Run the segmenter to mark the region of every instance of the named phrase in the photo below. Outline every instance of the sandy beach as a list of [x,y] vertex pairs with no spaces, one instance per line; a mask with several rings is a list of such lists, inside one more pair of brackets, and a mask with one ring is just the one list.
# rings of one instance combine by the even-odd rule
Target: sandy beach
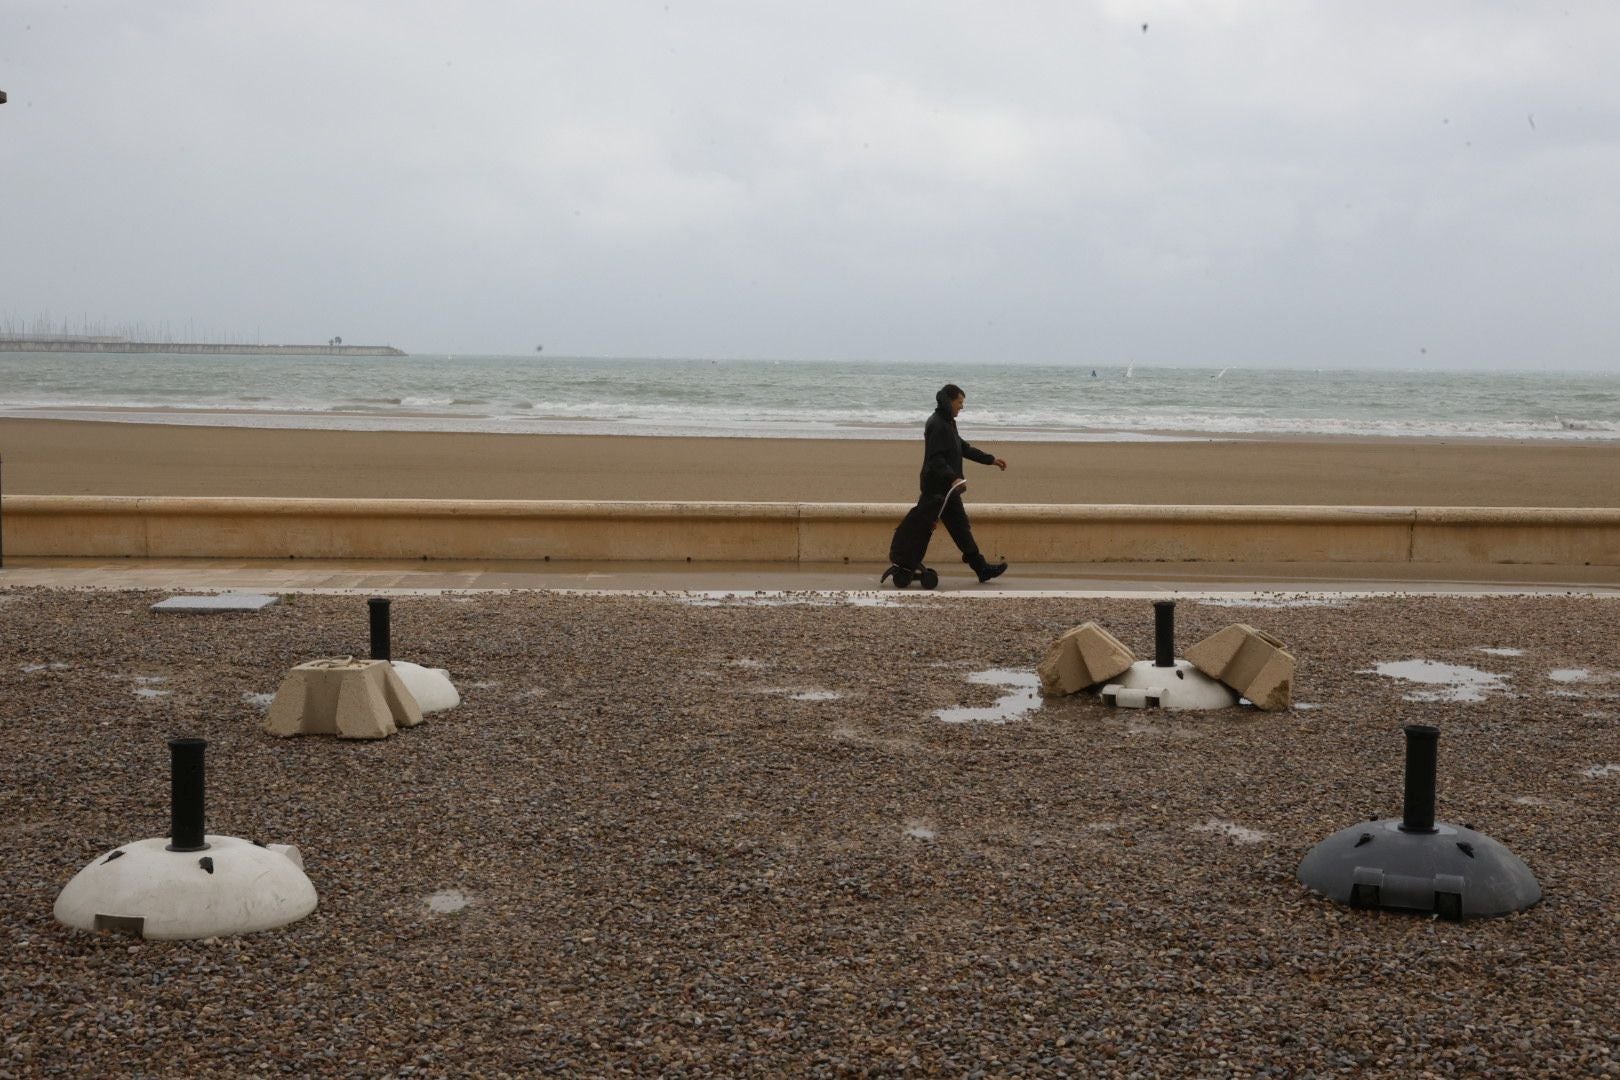
[[[904,502],[914,499],[921,442],[381,432],[239,428],[0,418],[0,448],[7,494],[69,494],[420,498]],[[1011,463],[1006,473],[969,464],[969,501],[1003,503],[1605,507],[1620,502],[1620,444],[1608,443],[1328,439],[1320,438],[1136,443],[1023,443],[976,440]]]
[[[876,609],[828,597],[774,605],[697,606],[678,598],[528,594],[396,599],[394,655],[450,668],[465,703],[380,743],[274,738],[260,730],[266,702],[291,664],[366,648],[364,599],[299,595],[256,615],[162,616],[146,610],[161,594],[16,589],[0,594],[0,689],[8,748],[1,760],[0,1073],[15,1075],[784,1075],[1613,1075],[1620,1062],[1611,1016],[1620,981],[1620,860],[1610,839],[1620,766],[1620,683],[1613,601],[1572,598],[1313,598],[1305,606],[1182,603],[1177,632],[1185,643],[1239,620],[1281,636],[1302,660],[1290,713],[1109,711],[1090,696],[1047,700],[971,678],[996,667],[1027,675],[1054,635],[1095,618],[1143,656],[1153,650],[1150,605],[1130,600],[915,600]],[[212,941],[145,943],[68,931],[50,917],[57,891],[91,859],[168,828],[167,736],[208,738],[208,832],[301,846],[320,907],[284,931]],[[1469,823],[1513,849],[1541,880],[1544,901],[1521,915],[1462,924],[1340,908],[1302,889],[1293,872],[1308,847],[1343,827],[1400,813],[1402,722],[1440,726],[1439,820]],[[1419,658],[1485,672],[1479,699],[1375,673],[1377,664]],[[938,711],[967,707],[1005,720],[946,723]]]

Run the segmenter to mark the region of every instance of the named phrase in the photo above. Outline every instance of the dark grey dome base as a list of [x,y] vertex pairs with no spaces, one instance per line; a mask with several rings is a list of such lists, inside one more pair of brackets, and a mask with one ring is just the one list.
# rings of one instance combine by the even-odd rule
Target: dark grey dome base
[[1337,902],[1352,906],[1430,914],[1451,919],[1505,915],[1534,906],[1542,897],[1540,886],[1526,864],[1500,843],[1467,827],[1435,821],[1432,832],[1404,831],[1401,818],[1359,824],[1337,832],[1314,847],[1300,863],[1296,876],[1306,887]]

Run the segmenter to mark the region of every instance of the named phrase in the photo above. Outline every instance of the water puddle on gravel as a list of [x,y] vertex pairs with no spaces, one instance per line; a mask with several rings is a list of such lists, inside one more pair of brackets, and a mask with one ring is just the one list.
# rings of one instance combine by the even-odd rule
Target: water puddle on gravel
[[1516,648],[1506,647],[1479,647],[1477,651],[1489,655],[1500,657],[1516,657],[1524,655],[1524,650]]
[[1614,775],[1620,774],[1620,764],[1612,763],[1595,765],[1581,771],[1583,776],[1594,779],[1602,779]]
[[1255,844],[1270,839],[1270,833],[1245,827],[1232,822],[1219,819],[1211,819],[1204,824],[1191,827],[1193,832],[1213,833],[1226,836],[1238,843],[1245,844]]
[[459,912],[470,905],[470,898],[460,890],[452,889],[446,889],[438,891],[427,897],[425,901],[429,909],[436,913],[446,914]]
[[59,671],[70,669],[71,665],[59,662],[51,662],[49,663],[32,663],[20,666],[20,671],[24,673],[35,673],[48,670]]
[[937,831],[926,823],[914,820],[906,823],[903,833],[904,837],[930,842],[937,838]]
[[1592,673],[1586,669],[1558,669],[1548,672],[1548,678],[1555,682],[1570,683],[1587,681],[1592,678]]
[[692,592],[672,597],[676,602],[687,606],[702,607],[778,607],[797,606],[820,607],[850,606],[859,607],[886,607],[901,606],[907,602],[905,597],[879,593],[854,592],[850,593],[770,593],[742,594],[723,592]]
[[1490,693],[1506,691],[1506,676],[1464,666],[1418,659],[1398,662],[1379,663],[1372,669],[1363,669],[1356,674],[1375,674],[1428,686],[1434,689],[1416,690],[1403,696],[1405,700],[1419,702],[1482,702]]
[[168,681],[167,677],[161,676],[138,676],[133,676],[133,681],[140,685],[134,690],[134,695],[145,698],[154,698],[171,695],[171,691],[155,688],[153,684],[160,684]]
[[944,723],[1002,723],[1023,718],[1040,707],[1039,678],[1035,672],[1015,669],[997,668],[968,674],[967,681],[974,684],[1004,687],[1009,691],[989,707],[955,707],[937,710],[935,716]]
[[241,700],[245,703],[263,709],[268,709],[275,697],[275,693],[244,693]]
[[796,692],[789,694],[790,700],[801,701],[831,701],[841,699],[843,695],[839,692],[828,690],[813,689]]
[[1343,607],[1348,601],[1331,597],[1300,596],[1296,597],[1203,597],[1196,600],[1197,604],[1219,607],[1252,608],[1267,608],[1271,609],[1317,607]]

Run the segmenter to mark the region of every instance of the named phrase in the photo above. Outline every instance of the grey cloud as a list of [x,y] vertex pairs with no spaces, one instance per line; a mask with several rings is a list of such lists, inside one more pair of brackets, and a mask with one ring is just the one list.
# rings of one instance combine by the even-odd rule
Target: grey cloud
[[1007,359],[1609,369],[1617,336],[1620,96],[1603,49],[1620,25],[1611,6],[1194,3],[786,5],[662,3],[47,4],[13,0],[0,14],[0,162],[6,169],[0,311],[187,323],[274,339],[389,341],[419,351],[635,354]]

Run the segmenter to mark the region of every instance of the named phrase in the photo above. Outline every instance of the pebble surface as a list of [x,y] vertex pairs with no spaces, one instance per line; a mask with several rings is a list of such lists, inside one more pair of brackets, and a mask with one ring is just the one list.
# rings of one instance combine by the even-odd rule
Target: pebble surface
[[[1086,695],[1052,700],[1008,723],[941,723],[939,709],[990,707],[1008,691],[967,677],[994,668],[1032,670],[1053,637],[1089,618],[1150,657],[1153,613],[1146,601],[1035,599],[695,606],[673,597],[506,594],[394,600],[394,656],[450,670],[464,704],[379,743],[267,736],[262,699],[297,662],[366,651],[364,598],[294,595],[261,613],[174,617],[146,610],[162,594],[16,589],[0,607],[0,1076],[862,1075],[1043,1076],[1620,1076],[1620,772],[1620,619],[1620,601],[1598,598],[1367,598],[1313,607],[1179,604],[1177,639],[1185,646],[1236,620],[1277,634],[1300,660],[1295,697],[1314,708],[1272,714],[1111,712]],[[299,846],[321,901],[315,913],[280,932],[164,944],[67,930],[50,917],[56,893],[100,852],[168,829],[168,736],[208,738],[208,832]],[[1293,875],[1308,847],[1350,823],[1400,814],[1402,723],[1440,726],[1439,818],[1476,827],[1513,849],[1539,876],[1545,901],[1512,917],[1460,924],[1341,908],[1306,892]],[[1485,647],[1502,686],[1480,702],[1405,700],[1411,685],[1374,673],[1380,662],[1477,663]],[[1589,671],[1572,699],[1548,671]]]

